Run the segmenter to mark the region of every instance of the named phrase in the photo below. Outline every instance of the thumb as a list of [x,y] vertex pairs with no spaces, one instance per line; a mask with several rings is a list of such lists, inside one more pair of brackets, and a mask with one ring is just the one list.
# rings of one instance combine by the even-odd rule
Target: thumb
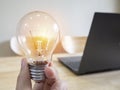
[[17,83],[16,90],[27,90],[27,89],[31,90],[32,88],[30,76],[29,69],[26,59],[22,59],[21,65],[21,69],[17,79]]
[[[46,82],[46,86],[45,90],[63,90],[67,90],[67,84],[59,79],[58,74],[55,69],[51,66],[52,67],[46,67],[45,69],[45,73],[47,78]],[[48,88],[49,88],[50,89],[48,89]]]
[[45,68],[45,74],[48,79],[58,79],[58,75],[56,71],[52,66],[49,66]]
[[57,74],[55,70],[52,66],[49,66],[45,68],[46,81],[45,82],[44,90],[50,90],[50,89],[54,83],[58,80],[58,78]]

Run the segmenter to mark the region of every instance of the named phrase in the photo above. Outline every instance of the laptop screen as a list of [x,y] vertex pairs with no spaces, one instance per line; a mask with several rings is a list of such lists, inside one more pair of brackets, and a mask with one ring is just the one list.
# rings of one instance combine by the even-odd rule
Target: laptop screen
[[84,52],[82,60],[85,60],[81,62],[82,67],[84,67],[83,71],[89,72],[94,71],[108,70],[115,69],[120,69],[120,14],[106,13],[95,13],[94,17],[89,34],[88,38]]

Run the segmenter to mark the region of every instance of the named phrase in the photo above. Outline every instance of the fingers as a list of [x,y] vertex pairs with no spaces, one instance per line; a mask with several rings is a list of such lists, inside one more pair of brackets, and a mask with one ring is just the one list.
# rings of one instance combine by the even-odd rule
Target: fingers
[[43,83],[42,81],[39,83],[35,83],[34,88],[33,90],[67,90],[66,86],[67,88],[66,84],[59,79],[58,74],[54,68],[53,69],[53,65],[51,62],[48,66],[48,67],[45,68],[45,71],[46,79]]
[[21,65],[21,69],[17,79],[17,83],[16,90],[29,90],[27,89],[31,90],[32,88],[30,76],[29,72],[29,68],[27,62],[27,60],[26,59],[22,59]]
[[44,83],[42,82],[38,83],[35,83],[34,88],[33,86],[33,90],[43,90]]
[[53,69],[53,65],[51,62],[48,67],[45,68],[45,74],[47,78],[46,81],[44,90],[67,90],[67,84],[59,79],[58,73],[56,71],[54,67]]
[[55,69],[54,69],[52,64],[51,63],[48,65],[49,66],[45,68],[46,82],[45,80],[44,90],[50,90],[50,89],[54,83],[58,80],[58,76]]
[[48,67],[45,68],[45,73],[47,78],[55,78],[55,71],[52,69],[54,68]]
[[50,90],[68,90],[67,85],[66,83],[60,80],[59,80],[55,82],[52,86]]

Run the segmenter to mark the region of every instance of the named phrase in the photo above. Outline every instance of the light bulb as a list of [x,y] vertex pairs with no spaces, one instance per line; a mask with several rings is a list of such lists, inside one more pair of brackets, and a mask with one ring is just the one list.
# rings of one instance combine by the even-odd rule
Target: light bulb
[[23,50],[27,59],[29,66],[31,77],[34,81],[38,82],[45,79],[44,69],[52,59],[52,54],[59,40],[59,30],[58,25],[54,18],[49,15],[48,13],[40,11],[35,11],[31,12],[22,17],[18,24],[17,29],[17,38],[18,42]]

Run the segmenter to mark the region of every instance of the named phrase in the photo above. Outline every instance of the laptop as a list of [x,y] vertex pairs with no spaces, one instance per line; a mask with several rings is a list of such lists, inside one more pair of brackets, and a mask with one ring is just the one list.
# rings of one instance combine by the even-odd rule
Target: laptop
[[83,56],[64,57],[58,57],[58,60],[67,67],[71,70],[76,74],[80,75],[85,74],[98,72],[114,70],[120,69],[120,14],[114,13],[102,13],[96,12],[94,15],[90,30],[86,44],[83,54]]

